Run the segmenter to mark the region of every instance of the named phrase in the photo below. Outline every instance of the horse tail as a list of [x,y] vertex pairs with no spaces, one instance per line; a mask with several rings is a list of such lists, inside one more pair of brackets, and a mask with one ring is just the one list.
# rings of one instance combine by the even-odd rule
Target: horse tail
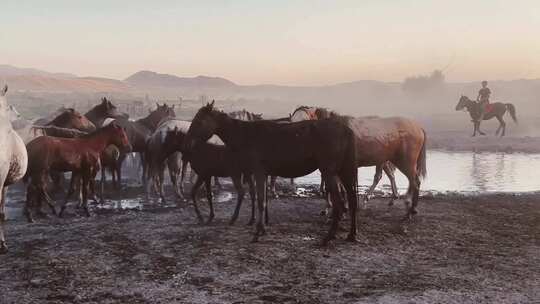
[[417,173],[419,178],[422,179],[426,177],[427,176],[427,172],[426,159],[427,158],[426,151],[427,136],[425,131],[423,128],[422,131],[424,136],[422,146],[419,157],[417,161]]
[[514,105],[510,103],[505,104],[505,105],[511,116],[514,122],[517,124],[518,122],[516,114],[516,110]]

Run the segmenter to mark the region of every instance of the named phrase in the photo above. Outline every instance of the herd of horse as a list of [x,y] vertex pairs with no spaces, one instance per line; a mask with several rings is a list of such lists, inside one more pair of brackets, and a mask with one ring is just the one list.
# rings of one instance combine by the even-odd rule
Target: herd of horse
[[[268,191],[275,193],[275,177],[295,178],[307,175],[317,170],[321,171],[321,192],[325,194],[328,205],[325,213],[330,213],[331,223],[323,244],[335,238],[340,221],[347,212],[351,226],[346,240],[356,241],[358,196],[357,189],[357,169],[361,167],[376,166],[374,180],[365,197],[366,202],[385,172],[389,177],[392,188],[391,204],[398,196],[394,173],[396,168],[408,178],[409,186],[404,200],[407,206],[406,219],[411,219],[417,212],[421,180],[426,176],[426,132],[417,122],[401,117],[380,118],[375,116],[359,117],[345,116],[324,108],[300,106],[287,117],[276,119],[263,119],[262,115],[243,111],[225,113],[215,108],[213,101],[201,107],[191,121],[177,120],[174,106],[156,104],[156,108],[145,117],[135,120],[120,112],[113,103],[105,98],[85,114],[69,108],[64,108],[49,117],[34,121],[27,131],[34,135],[25,142],[12,127],[13,109],[6,102],[7,85],[0,92],[0,182],[2,197],[0,205],[0,252],[7,252],[4,234],[5,210],[5,193],[8,186],[22,179],[26,186],[26,201],[23,211],[28,221],[34,221],[33,213],[43,215],[42,202],[46,203],[54,214],[63,215],[70,197],[77,191],[79,198],[79,205],[89,217],[88,198],[102,204],[107,169],[111,172],[114,188],[120,189],[122,178],[122,164],[129,155],[138,154],[142,165],[142,179],[146,200],[153,191],[164,201],[164,173],[167,166],[176,198],[184,199],[184,178],[188,164],[196,175],[190,196],[199,222],[205,221],[196,202],[200,187],[205,186],[210,213],[206,222],[212,221],[215,215],[212,200],[212,178],[230,177],[237,193],[237,202],[230,223],[236,223],[245,194],[244,185],[248,185],[251,202],[251,216],[248,224],[256,224],[253,242],[265,233],[265,225],[268,221]],[[72,172],[69,187],[59,213],[49,193],[51,187],[62,188],[64,172]],[[100,187],[96,190],[96,175],[101,172]],[[504,105],[504,112],[508,108],[515,119],[513,106]],[[468,107],[463,97],[458,106]]]

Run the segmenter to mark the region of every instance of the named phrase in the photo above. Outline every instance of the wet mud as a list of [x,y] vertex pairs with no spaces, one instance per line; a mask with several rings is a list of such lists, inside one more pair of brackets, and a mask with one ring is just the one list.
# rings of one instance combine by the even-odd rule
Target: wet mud
[[[233,195],[215,204],[217,216],[212,224],[198,225],[191,203],[175,201],[172,194],[168,202],[141,203],[141,187],[131,186],[119,192],[111,192],[104,207],[92,206],[92,218],[79,216],[73,202],[66,218],[49,217],[30,224],[15,215],[6,225],[10,252],[0,257],[0,303],[354,303],[537,303],[540,298],[540,194],[440,195],[425,195],[420,202],[419,215],[411,222],[401,222],[405,210],[400,202],[389,209],[386,198],[375,198],[359,214],[359,241],[355,243],[345,242],[347,224],[344,220],[340,238],[327,247],[321,247],[318,243],[328,228],[326,219],[318,214],[324,206],[314,187],[303,187],[298,196],[290,191],[271,201],[268,234],[257,243],[250,243],[252,227],[248,227],[250,200],[245,200],[238,222],[232,227],[228,223],[235,204],[235,195],[228,184],[223,191]],[[204,216],[208,216],[208,208],[202,194],[200,204]],[[16,211],[20,204],[15,198],[8,204]]]

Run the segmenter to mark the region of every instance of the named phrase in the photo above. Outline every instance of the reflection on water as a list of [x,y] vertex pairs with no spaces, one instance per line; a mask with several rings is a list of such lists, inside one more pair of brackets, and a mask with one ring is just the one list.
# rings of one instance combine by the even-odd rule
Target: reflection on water
[[[422,184],[422,190],[429,190],[441,192],[451,191],[466,192],[523,192],[540,190],[540,154],[502,153],[445,152],[441,151],[428,151],[427,165],[428,175]],[[362,187],[371,185],[375,167],[359,168],[359,183]],[[318,171],[308,176],[297,179],[297,183],[319,183],[321,178]],[[408,183],[406,178],[400,173],[396,173],[396,179],[400,191],[406,191]],[[379,184],[378,189],[389,189],[389,181],[385,175]]]

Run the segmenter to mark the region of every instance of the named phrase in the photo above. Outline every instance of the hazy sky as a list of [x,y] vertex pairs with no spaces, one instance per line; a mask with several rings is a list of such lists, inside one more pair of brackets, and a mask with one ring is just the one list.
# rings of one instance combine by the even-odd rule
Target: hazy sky
[[446,74],[450,81],[494,79],[540,78],[540,0],[507,1],[487,0],[349,0],[305,0],[169,1],[103,0],[83,1],[71,0],[23,1],[3,0],[0,6],[0,63],[43,69],[55,72],[71,72],[82,76],[89,75],[122,79],[139,70],[144,69],[184,76],[207,75],[224,77],[241,84],[275,83],[313,85],[367,79],[398,81],[411,74],[426,74],[433,70],[447,67]]

